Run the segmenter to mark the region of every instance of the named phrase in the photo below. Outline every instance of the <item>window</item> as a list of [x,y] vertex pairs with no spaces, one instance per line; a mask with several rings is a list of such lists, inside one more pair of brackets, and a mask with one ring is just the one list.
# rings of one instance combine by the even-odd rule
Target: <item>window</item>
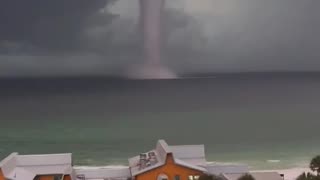
[[157,178],[157,180],[168,180],[169,179],[167,175],[165,174],[159,174]]
[[79,180],[85,180],[85,175],[81,174],[82,175],[77,175],[76,179]]
[[54,178],[54,180],[61,180],[63,176],[64,175],[55,175]]
[[179,175],[175,175],[174,180],[180,180],[180,176]]
[[198,175],[189,175],[188,178],[188,180],[197,180],[201,177]]
[[38,175],[33,179],[36,180],[46,179],[55,180],[61,180],[63,176],[64,175],[58,174],[54,174],[56,175]]

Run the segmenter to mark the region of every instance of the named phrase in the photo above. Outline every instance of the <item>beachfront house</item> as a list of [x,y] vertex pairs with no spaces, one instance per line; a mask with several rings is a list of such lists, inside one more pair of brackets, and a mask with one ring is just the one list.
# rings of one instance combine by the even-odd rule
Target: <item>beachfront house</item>
[[2,161],[0,163],[0,180],[57,180],[55,179],[64,180],[70,180],[74,179],[73,174],[72,161],[71,154],[60,154],[38,155],[20,155],[17,153],[13,153],[7,157]]
[[[20,155],[14,152],[0,163],[0,180],[129,180],[127,179],[136,180],[197,180],[202,174],[209,174],[220,175],[226,180],[235,180],[242,175],[249,172],[248,166],[244,165],[208,163],[205,157],[205,150],[204,145],[183,145],[173,146],[169,145],[163,140],[159,140],[154,149],[138,155],[129,159],[129,166],[117,167],[76,167],[72,166],[72,161],[71,154],[28,155]],[[283,180],[278,173],[252,173],[256,180]]]
[[178,146],[169,146],[164,140],[160,140],[157,144],[155,149],[145,153],[139,154],[141,155],[129,159],[129,165],[132,176],[135,180],[148,180],[152,179],[159,180],[196,180],[204,173],[208,171],[205,167],[206,163],[205,157],[204,146],[202,145]]

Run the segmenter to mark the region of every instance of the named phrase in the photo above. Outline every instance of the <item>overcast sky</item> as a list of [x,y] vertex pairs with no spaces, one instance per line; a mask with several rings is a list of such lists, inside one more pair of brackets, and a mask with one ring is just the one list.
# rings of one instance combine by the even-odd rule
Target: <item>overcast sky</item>
[[[177,42],[189,43],[198,52],[193,56],[183,57],[183,52],[176,58],[169,53],[163,62],[176,71],[185,73],[192,72],[268,71],[320,71],[320,24],[318,7],[320,7],[320,1],[316,0],[227,0],[170,0],[166,7],[175,7],[192,16],[197,22],[198,31],[180,31],[169,38]],[[100,0],[30,0],[26,1],[14,0],[1,0],[0,8],[0,76],[47,76],[120,74],[122,69],[138,61],[136,57],[132,57],[128,50],[128,56],[123,52],[121,57],[108,50],[105,36],[108,31],[118,32],[111,35],[114,39],[123,42],[134,36],[135,21],[138,11],[138,2],[134,0],[119,0],[114,6],[106,8],[106,1]],[[106,11],[108,10],[119,15],[112,23]],[[198,46],[199,37],[205,37],[205,46]],[[189,34],[185,36],[178,35],[184,32]],[[92,49],[99,47],[98,53]],[[185,38],[190,37],[188,42]]]

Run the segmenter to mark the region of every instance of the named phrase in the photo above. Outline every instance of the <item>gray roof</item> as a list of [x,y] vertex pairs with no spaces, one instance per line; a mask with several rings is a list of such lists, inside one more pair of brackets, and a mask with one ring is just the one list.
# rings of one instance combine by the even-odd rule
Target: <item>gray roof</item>
[[[256,180],[283,180],[280,175],[276,172],[253,172],[255,173],[250,173],[255,179]],[[244,173],[235,173],[233,174],[224,174],[224,177],[228,180],[235,180],[239,179],[243,174],[244,176]]]
[[[157,159],[157,163],[151,166],[149,166],[143,169],[140,169],[139,164],[138,166],[139,160],[139,156],[132,158],[130,159],[131,163],[130,168],[132,176],[137,176],[135,175],[141,174],[150,170],[163,166],[165,163],[165,159],[161,159],[159,158],[159,154],[157,153],[156,155]],[[136,162],[133,162],[133,159],[136,159]]]
[[249,167],[247,165],[237,164],[207,164],[206,168],[208,172],[208,173],[217,175],[227,173],[231,174],[232,173],[234,174],[245,173],[249,172]]
[[191,164],[198,165],[204,165],[206,164],[205,153],[205,149],[204,145],[181,145],[179,146],[169,146],[171,150],[174,155],[174,157],[184,161]]
[[165,163],[166,154],[171,152],[167,144],[164,140],[159,140],[156,146],[156,149],[149,151],[150,152],[155,152],[157,163],[153,165],[147,167],[143,169],[140,169],[139,164],[139,162],[140,156],[136,156],[132,158],[129,159],[129,164],[131,171],[132,176],[135,176],[156,168],[164,165]]
[[22,180],[26,180],[33,179],[36,175],[51,174],[71,174],[73,170],[71,160],[71,153],[65,154],[58,154],[36,155],[20,155],[17,153],[13,153],[0,162],[0,168],[2,169],[4,176],[8,179]]
[[179,165],[185,167],[189,168],[203,172],[208,172],[206,171],[208,170],[203,167],[197,165],[191,164],[182,160],[178,159],[179,158],[174,158],[174,162]]
[[156,164],[147,167],[143,169],[139,169],[139,161],[140,157],[138,156],[129,159],[129,164],[131,171],[132,176],[135,176],[153,169],[164,165],[166,160],[166,157],[168,153],[172,153],[176,164],[189,168],[194,169],[205,172],[208,170],[198,165],[205,165],[206,161],[205,160],[204,146],[202,145],[193,145],[185,146],[187,145],[179,146],[170,146],[163,140],[159,140],[157,144],[155,149],[148,152],[154,152],[156,156],[157,162]]

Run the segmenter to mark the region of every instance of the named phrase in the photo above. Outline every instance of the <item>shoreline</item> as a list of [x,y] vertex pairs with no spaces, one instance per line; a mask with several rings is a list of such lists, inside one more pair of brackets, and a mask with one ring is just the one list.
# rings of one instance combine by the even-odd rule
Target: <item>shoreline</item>
[[280,174],[284,174],[284,180],[296,180],[296,178],[304,172],[308,173],[308,172],[312,173],[312,171],[307,167],[296,167],[298,168],[282,169],[266,170],[253,170],[249,172],[276,172]]

